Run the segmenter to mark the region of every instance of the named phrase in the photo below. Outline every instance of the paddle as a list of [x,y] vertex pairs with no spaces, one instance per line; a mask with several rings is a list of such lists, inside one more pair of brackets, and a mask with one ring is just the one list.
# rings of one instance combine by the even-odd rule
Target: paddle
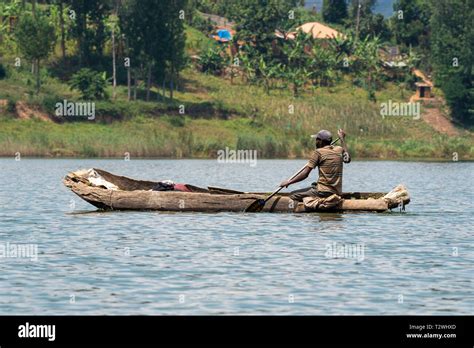
[[211,194],[242,194],[245,192],[229,189],[221,188],[208,186],[208,189]]
[[[244,212],[261,212],[263,209],[265,205],[270,199],[284,188],[285,187],[281,186],[279,188],[272,193],[265,199],[258,199],[256,200],[245,209]],[[291,180],[301,173],[306,167],[306,165],[305,165],[297,172],[291,177],[287,180]],[[337,139],[332,142],[331,145],[335,144],[339,139],[338,137]]]

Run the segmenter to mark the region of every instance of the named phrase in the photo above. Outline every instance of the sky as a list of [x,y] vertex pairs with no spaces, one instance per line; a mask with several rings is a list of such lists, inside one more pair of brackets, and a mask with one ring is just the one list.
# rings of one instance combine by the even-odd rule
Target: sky
[[[383,14],[385,17],[389,17],[392,15],[393,11],[393,4],[395,0],[377,0],[377,2],[375,8],[375,12]],[[322,8],[322,4],[323,0],[305,0],[305,5],[307,8],[311,8],[314,6],[316,6],[318,12],[320,12]]]

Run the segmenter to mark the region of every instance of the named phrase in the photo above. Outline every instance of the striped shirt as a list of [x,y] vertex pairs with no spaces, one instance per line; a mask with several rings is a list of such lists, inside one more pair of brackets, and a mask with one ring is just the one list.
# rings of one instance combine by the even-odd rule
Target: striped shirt
[[350,163],[350,157],[349,153],[345,152],[343,148],[339,146],[333,146],[329,145],[322,148],[317,148],[313,153],[307,164],[307,166],[313,169],[318,165],[319,171],[319,176],[317,184],[317,191],[322,192],[329,192],[341,195],[342,190],[343,163]]

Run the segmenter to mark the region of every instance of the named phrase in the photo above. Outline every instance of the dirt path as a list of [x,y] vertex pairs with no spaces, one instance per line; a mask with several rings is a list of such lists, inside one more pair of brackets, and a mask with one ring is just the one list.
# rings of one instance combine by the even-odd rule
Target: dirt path
[[426,107],[423,109],[424,111],[422,115],[422,119],[430,125],[437,131],[443,134],[450,136],[456,136],[460,135],[460,131],[454,127],[451,121],[446,118],[442,113],[440,109],[442,108],[442,103],[435,103],[438,104],[430,108]]
[[[450,136],[458,136],[460,132],[445,115],[444,116],[442,110],[445,109],[445,101],[439,97],[435,97],[435,98],[427,100],[431,107],[426,107],[426,103],[423,109],[422,119],[431,126],[438,132]],[[413,74],[420,78],[427,84],[433,87],[432,81],[421,71],[417,69],[413,69]],[[421,101],[416,99],[416,93],[410,98],[410,102]]]
[[34,109],[29,106],[24,102],[20,101],[18,101],[15,108],[16,110],[17,117],[20,119],[28,119],[37,118],[47,122],[52,122],[47,113]]
[[235,23],[223,17],[216,15],[203,13],[199,13],[207,20],[209,20],[219,27],[224,27],[230,29],[234,27]]

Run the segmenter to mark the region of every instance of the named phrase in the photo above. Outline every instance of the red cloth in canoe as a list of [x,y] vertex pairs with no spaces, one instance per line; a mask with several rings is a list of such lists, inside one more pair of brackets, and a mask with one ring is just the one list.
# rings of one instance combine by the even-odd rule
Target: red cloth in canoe
[[175,185],[174,183],[174,190],[177,191],[187,192],[191,192],[191,190],[185,185],[187,184],[180,184],[176,183]]

